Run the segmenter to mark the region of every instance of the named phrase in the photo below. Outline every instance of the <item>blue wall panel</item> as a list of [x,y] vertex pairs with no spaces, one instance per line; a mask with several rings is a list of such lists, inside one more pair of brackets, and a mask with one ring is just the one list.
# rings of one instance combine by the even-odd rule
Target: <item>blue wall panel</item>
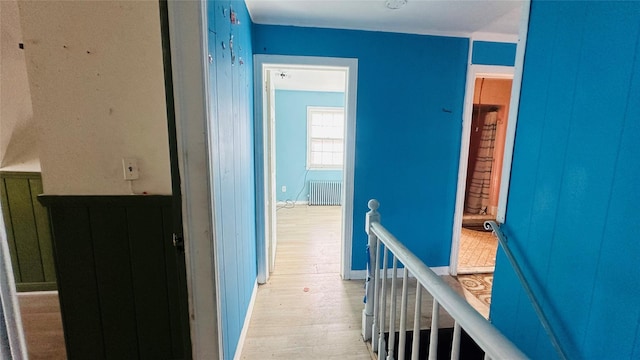
[[[296,91],[284,90],[276,90],[275,98],[276,124],[276,195],[277,201],[308,201],[308,180],[342,180],[342,170],[307,170],[306,166],[307,158],[307,106],[343,107],[345,102],[344,93],[336,92]],[[286,192],[281,191],[282,186],[288,187]]]
[[488,42],[486,41],[474,41],[473,43],[472,64],[483,65],[491,65],[514,66],[515,62],[516,44],[514,43]]
[[383,224],[399,238],[429,266],[441,266],[449,264],[461,132],[462,112],[468,50],[468,39],[460,38],[282,26],[254,25],[254,53],[286,55],[358,58],[358,89],[356,135],[356,149],[352,268],[356,270],[364,269],[366,264],[364,222],[368,199],[374,198],[380,199]]
[[[207,5],[208,23],[208,50],[213,59],[209,66],[210,144],[212,168],[212,179],[214,198],[214,218],[216,231],[219,289],[218,299],[221,307],[222,343],[225,358],[233,359],[246,315],[257,274],[256,259],[255,188],[253,126],[253,91],[251,21],[243,1],[208,1]],[[236,12],[241,24],[232,24],[230,18],[231,10]]]
[[[638,331],[640,320],[640,281],[635,270],[640,249],[640,227],[634,219],[640,200],[636,179],[640,176],[640,152],[631,143],[640,136],[640,48],[640,2],[552,2],[534,1],[532,5],[506,222],[504,228],[511,244],[565,349],[571,359],[632,358],[638,354]],[[491,311],[493,322],[533,358],[554,358],[555,354],[503,254],[498,254]]]

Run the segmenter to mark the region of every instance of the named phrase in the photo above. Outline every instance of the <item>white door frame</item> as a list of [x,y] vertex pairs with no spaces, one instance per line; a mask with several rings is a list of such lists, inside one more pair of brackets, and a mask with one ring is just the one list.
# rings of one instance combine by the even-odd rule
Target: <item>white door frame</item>
[[509,112],[506,134],[501,181],[496,219],[498,223],[504,223],[506,219],[506,210],[516,126],[518,117],[520,95],[530,11],[530,0],[525,0],[522,5],[522,10],[516,50],[515,62],[513,67],[506,66],[478,65],[472,64],[473,40],[485,40],[477,38],[470,38],[465,96],[464,100],[463,117],[457,189],[454,215],[450,261],[449,271],[451,275],[457,275],[458,260],[466,184],[466,179],[468,163],[468,157],[475,85],[475,79],[480,76],[484,76],[488,78],[508,78],[513,79],[510,99]]
[[190,2],[168,1],[169,22],[178,158],[181,182],[183,225],[185,244],[185,255],[192,354],[194,359],[206,359],[223,358],[221,312],[220,304],[218,300],[219,288],[219,273],[216,260],[216,233],[213,219],[214,203],[212,177],[213,172],[209,157],[210,132],[207,119],[211,118],[208,99],[209,94],[207,52],[207,22],[206,3],[202,0]]
[[458,178],[454,218],[452,244],[450,263],[450,274],[457,275],[458,260],[463,213],[464,211],[464,202],[466,191],[466,185],[468,166],[468,160],[473,109],[473,103],[476,78],[481,77],[499,79],[513,79],[514,70],[513,67],[501,66],[473,65],[469,65],[469,69],[467,73],[467,80],[463,112],[463,123],[460,149]]
[[358,60],[346,58],[316,57],[273,55],[264,55],[256,54],[254,58],[254,96],[255,110],[256,186],[257,231],[258,282],[262,284],[268,280],[270,271],[270,241],[267,237],[270,225],[275,217],[275,200],[268,198],[275,196],[274,190],[275,186],[270,179],[269,167],[271,144],[267,136],[271,132],[267,115],[264,111],[267,91],[266,86],[265,69],[282,67],[291,68],[322,68],[345,71],[347,80],[345,111],[346,118],[345,127],[345,154],[343,176],[344,192],[343,190],[342,223],[341,277],[345,279],[351,279],[351,261],[353,218],[354,171],[355,159],[355,135],[357,84],[357,72]]

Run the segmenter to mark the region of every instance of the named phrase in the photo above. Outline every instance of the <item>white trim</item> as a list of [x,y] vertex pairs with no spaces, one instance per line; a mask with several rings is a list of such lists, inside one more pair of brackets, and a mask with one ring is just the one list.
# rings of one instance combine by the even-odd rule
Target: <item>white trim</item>
[[[463,112],[461,142],[460,148],[458,177],[452,234],[450,262],[450,274],[455,276],[458,272],[458,261],[461,231],[464,208],[464,201],[466,189],[466,184],[471,127],[471,122],[476,78],[481,77],[505,79],[514,77],[514,68],[507,66],[479,65],[472,64],[473,39],[469,39],[469,45],[470,49],[468,54],[467,73]],[[510,166],[510,162],[504,160],[503,165],[503,169]],[[518,112],[510,108],[509,121],[511,121],[511,114]],[[504,182],[501,186],[508,186]],[[505,157],[507,150],[505,147]]]
[[503,34],[499,33],[481,32],[473,32],[470,37],[474,41],[498,42],[509,43],[517,43],[518,39],[518,34]]
[[170,41],[174,89],[178,158],[181,181],[183,224],[188,298],[189,304],[189,318],[193,358],[222,358],[222,333],[220,320],[220,305],[216,298],[219,293],[219,282],[214,249],[216,248],[215,226],[213,222],[213,198],[210,189],[211,169],[202,164],[210,165],[208,129],[207,121],[209,112],[207,97],[208,92],[206,54],[206,5],[203,0],[196,2],[168,2]]
[[0,329],[0,358],[15,359],[28,359],[27,349],[19,303],[15,285],[15,280],[12,267],[4,220],[1,206],[0,209],[0,308]]
[[276,204],[276,206],[284,206],[291,202],[296,205],[308,205],[308,201],[277,201]]
[[[367,270],[352,270],[350,273],[351,277],[349,278],[352,280],[362,280],[366,279],[367,274]],[[450,275],[450,271],[449,266],[441,266],[437,267],[429,267],[436,275],[441,276]],[[404,268],[397,268],[397,277],[402,277],[404,273]],[[388,271],[387,274],[387,278],[392,278],[392,272]],[[413,277],[410,272],[409,277],[411,278]],[[381,271],[382,274],[382,270]]]
[[[256,149],[264,149],[264,133],[263,129],[264,119],[263,111],[264,101],[264,70],[268,68],[304,68],[339,70],[345,71],[347,80],[345,111],[345,157],[343,175],[342,237],[341,266],[340,273],[343,278],[347,279],[351,278],[351,258],[352,248],[354,175],[355,157],[355,144],[358,59],[323,57],[291,56],[255,54],[254,59],[255,98],[256,140]],[[258,282],[266,281],[269,272],[268,261],[265,256],[265,250],[268,255],[268,243],[264,237],[264,229],[260,229],[258,239]],[[263,169],[262,174],[256,173],[257,191],[265,191],[264,186],[265,180],[264,165],[265,159],[256,158],[257,164],[256,169]],[[264,208],[265,196],[272,196],[268,193],[263,194],[257,194],[257,201],[263,200],[263,204],[257,203],[257,208]],[[258,216],[265,216],[265,214],[258,214]]]
[[310,23],[307,21],[292,21],[283,23],[278,21],[254,21],[251,11],[249,12],[253,23],[259,25],[267,25],[290,26],[310,28],[317,28],[343,30],[351,30],[373,32],[381,32],[403,34],[448,37],[469,38],[473,33],[466,31],[441,31],[432,29],[426,30],[417,28],[405,29],[401,29],[381,28],[379,24],[372,26],[351,26],[347,25],[343,26],[328,26],[325,24],[320,24]]
[[37,291],[21,292],[17,292],[17,296],[20,297],[32,296],[47,295],[57,295],[59,291],[55,290],[48,290],[46,291]]
[[243,325],[234,356],[234,360],[239,359],[241,355],[249,328],[252,315],[255,304],[258,289],[258,285],[257,280],[254,285],[250,301],[248,306],[247,311]]
[[502,185],[500,189],[496,221],[501,224],[505,222],[506,218],[506,211],[510,179],[516,128],[518,116],[525,54],[528,30],[530,10],[530,0],[525,0],[523,4],[522,13],[520,21],[519,37],[516,50],[515,68],[513,81],[509,115],[505,145],[505,150],[503,164],[509,164],[509,166],[503,166],[501,178]]
[[442,276],[449,275],[450,273],[450,267],[448,266],[441,266],[439,267],[430,267],[431,270],[437,275]]

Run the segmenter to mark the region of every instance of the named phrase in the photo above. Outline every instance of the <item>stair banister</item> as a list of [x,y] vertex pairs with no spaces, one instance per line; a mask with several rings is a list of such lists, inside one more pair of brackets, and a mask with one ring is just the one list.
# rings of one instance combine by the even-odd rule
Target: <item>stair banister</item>
[[[437,312],[440,307],[447,311],[455,321],[454,339],[452,359],[456,359],[459,353],[460,328],[464,330],[486,354],[485,359],[527,359],[524,354],[500,332],[474,309],[447,284],[380,224],[379,203],[374,199],[369,201],[369,211],[366,216],[365,229],[368,235],[368,258],[366,289],[366,303],[363,312],[363,325],[362,334],[366,341],[371,341],[372,350],[379,354],[379,359],[393,359],[392,353],[387,357],[384,341],[380,341],[383,337],[385,329],[380,327],[385,311],[380,303],[384,303],[386,287],[380,284],[386,282],[386,270],[381,277],[380,250],[391,253],[394,267],[393,274],[397,273],[396,267],[398,262],[404,265],[403,274],[403,285],[400,320],[400,339],[398,345],[399,360],[404,359],[405,331],[406,331],[407,285],[408,276],[412,275],[417,281],[416,305],[412,359],[418,359],[418,340],[420,332],[420,300],[423,288],[430,293],[434,302],[433,326],[432,333],[437,331],[438,316]],[[437,350],[435,343],[431,348],[431,359]],[[390,314],[395,310],[395,303],[392,299],[393,307]],[[384,263],[386,268],[387,260],[384,255]],[[436,333],[431,339],[438,338]],[[389,330],[393,330],[391,324]]]
[[486,230],[493,230],[502,248],[524,289],[544,329],[551,341],[554,348],[561,359],[565,360],[567,357],[559,341],[544,312],[531,287],[514,256],[512,251],[509,246],[507,239],[500,227],[495,221],[487,221],[483,224]]

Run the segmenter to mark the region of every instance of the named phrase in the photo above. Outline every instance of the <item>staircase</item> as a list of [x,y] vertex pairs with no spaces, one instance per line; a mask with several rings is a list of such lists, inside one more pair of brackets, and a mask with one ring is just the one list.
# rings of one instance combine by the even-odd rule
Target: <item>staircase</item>
[[[364,340],[370,342],[372,350],[380,360],[409,359],[415,360],[424,359],[523,359],[527,358],[521,351],[462,298],[445,282],[412,253],[380,223],[379,204],[376,200],[370,200],[365,226],[368,236],[368,252],[369,256],[366,285],[365,306],[363,310],[362,333]],[[408,313],[409,284],[415,282],[415,297],[413,314],[413,332],[408,328]],[[425,291],[433,298],[430,313],[422,314],[422,296]],[[426,317],[430,320],[430,329],[440,329],[437,331],[424,330],[425,325],[422,320]],[[452,317],[453,323],[451,327],[441,323],[445,316]],[[401,295],[396,294],[401,286]]]

